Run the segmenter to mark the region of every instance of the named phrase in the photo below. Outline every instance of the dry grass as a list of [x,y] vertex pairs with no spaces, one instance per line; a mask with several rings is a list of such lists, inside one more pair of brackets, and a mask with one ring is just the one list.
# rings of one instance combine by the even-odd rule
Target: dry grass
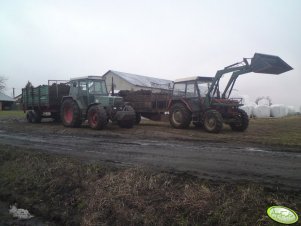
[[300,193],[267,189],[258,184],[242,183],[238,184],[228,183],[219,183],[201,180],[188,175],[178,175],[138,167],[118,169],[107,166],[95,164],[86,164],[74,159],[27,150],[17,150],[9,146],[0,146],[0,199],[10,203],[17,202],[35,214],[55,222],[56,225],[198,225],[276,225],[266,215],[266,208],[272,205],[285,205],[301,213],[301,198]]

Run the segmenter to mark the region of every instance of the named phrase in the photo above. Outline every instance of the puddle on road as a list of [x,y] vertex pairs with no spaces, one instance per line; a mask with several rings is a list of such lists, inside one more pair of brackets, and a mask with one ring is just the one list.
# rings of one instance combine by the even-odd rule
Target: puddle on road
[[263,150],[254,148],[246,148],[247,151],[254,152],[260,152],[269,153],[270,151]]

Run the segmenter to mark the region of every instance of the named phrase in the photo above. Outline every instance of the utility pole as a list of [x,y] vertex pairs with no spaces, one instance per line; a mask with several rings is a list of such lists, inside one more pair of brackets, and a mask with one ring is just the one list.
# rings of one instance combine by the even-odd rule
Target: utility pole
[[15,88],[13,88],[13,98],[15,98]]

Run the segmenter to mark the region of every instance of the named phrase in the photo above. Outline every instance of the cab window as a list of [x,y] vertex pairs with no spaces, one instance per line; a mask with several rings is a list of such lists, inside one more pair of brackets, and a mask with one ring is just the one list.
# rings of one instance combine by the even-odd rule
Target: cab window
[[176,96],[185,96],[185,94],[186,84],[184,83],[176,83],[174,86],[173,95]]
[[187,82],[186,97],[198,97],[198,95],[196,87],[194,82],[189,82],[188,84]]

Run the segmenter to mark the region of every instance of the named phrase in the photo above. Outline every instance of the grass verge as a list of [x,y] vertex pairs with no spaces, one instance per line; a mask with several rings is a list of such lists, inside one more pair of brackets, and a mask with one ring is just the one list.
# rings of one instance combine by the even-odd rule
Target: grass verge
[[24,112],[19,110],[18,112],[18,110],[14,111],[10,110],[2,110],[4,111],[0,111],[0,118],[7,117],[25,117],[25,113]]
[[16,202],[24,208],[29,209],[33,214],[55,222],[56,225],[280,225],[270,220],[266,215],[266,209],[273,205],[284,205],[293,209],[299,213],[301,212],[301,200],[300,193],[268,189],[258,184],[246,183],[219,183],[201,180],[185,174],[179,175],[137,167],[129,168],[116,168],[106,165],[86,163],[73,159],[56,155],[52,155],[32,150],[22,150],[9,146],[0,145],[0,200],[10,203]]

